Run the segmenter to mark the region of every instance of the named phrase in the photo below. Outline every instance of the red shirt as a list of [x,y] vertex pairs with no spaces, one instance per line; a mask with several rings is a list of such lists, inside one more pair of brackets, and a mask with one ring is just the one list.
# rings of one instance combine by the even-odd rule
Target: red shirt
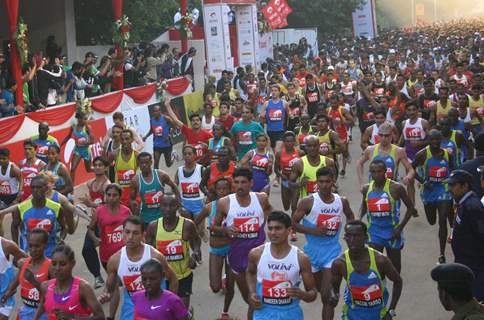
[[230,113],[228,116],[227,114],[226,120],[224,120],[220,117],[218,118],[218,122],[219,122],[224,126],[227,131],[230,131],[232,127],[235,120],[235,119]]
[[213,134],[207,130],[203,129],[202,129],[197,133],[194,132],[192,128],[190,128],[186,125],[183,125],[181,131],[182,133],[185,137],[187,144],[191,144],[191,145],[195,146],[202,143],[208,144],[209,139],[213,137]]
[[100,240],[99,253],[101,262],[107,263],[110,257],[125,245],[124,241],[122,237],[123,231],[123,223],[126,218],[132,214],[129,208],[121,204],[119,210],[118,214],[115,215],[110,212],[106,205],[101,205],[96,208],[96,211],[98,218],[97,224],[100,230]]

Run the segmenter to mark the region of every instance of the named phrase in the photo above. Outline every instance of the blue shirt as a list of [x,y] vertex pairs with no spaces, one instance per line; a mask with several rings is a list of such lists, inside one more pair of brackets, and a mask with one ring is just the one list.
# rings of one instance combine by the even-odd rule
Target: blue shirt
[[163,148],[171,146],[172,144],[169,138],[171,126],[169,125],[164,116],[161,116],[159,120],[154,119],[156,118],[151,118],[150,121],[151,130],[153,134],[153,146],[156,148]]

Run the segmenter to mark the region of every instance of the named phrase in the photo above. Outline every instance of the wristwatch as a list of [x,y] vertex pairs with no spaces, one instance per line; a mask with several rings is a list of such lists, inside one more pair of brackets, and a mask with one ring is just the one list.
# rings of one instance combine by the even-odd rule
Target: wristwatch
[[395,319],[397,315],[396,314],[395,310],[394,309],[390,309],[389,311],[388,309],[388,314],[393,318]]

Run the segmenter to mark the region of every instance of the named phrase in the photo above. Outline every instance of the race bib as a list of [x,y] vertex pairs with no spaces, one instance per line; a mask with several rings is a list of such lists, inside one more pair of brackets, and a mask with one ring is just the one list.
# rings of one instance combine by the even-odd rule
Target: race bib
[[199,184],[195,182],[181,182],[181,184],[182,194],[184,198],[196,198],[200,197],[200,191]]
[[374,120],[375,118],[374,113],[372,112],[366,112],[368,113],[363,113],[363,120],[369,121],[370,120]]
[[327,230],[327,236],[335,236],[340,228],[341,218],[339,215],[335,215],[323,214],[323,213],[318,215],[317,222],[317,226],[320,227],[325,227]]
[[141,274],[137,274],[133,275],[127,275],[123,276],[123,282],[125,287],[129,293],[133,293],[144,289],[144,287],[142,283],[142,279]]
[[157,243],[157,247],[160,252],[165,256],[167,261],[178,261],[183,260],[184,256],[183,240],[158,240]]
[[383,294],[381,288],[378,284],[370,284],[372,285],[358,287],[356,286],[351,286],[351,293],[353,298],[353,302],[356,306],[369,308],[377,306],[383,304]]
[[161,199],[163,196],[164,195],[162,191],[150,191],[144,193],[144,203],[147,208],[151,209],[156,208],[160,208],[160,203]]
[[239,238],[248,239],[257,238],[260,229],[259,218],[257,217],[245,217],[243,218],[234,218],[234,225],[238,231],[237,237]]
[[377,96],[383,96],[384,94],[384,90],[386,89],[382,88],[375,88],[374,91]]
[[447,176],[447,167],[443,166],[430,166],[429,171],[429,180],[433,182],[442,182]]
[[77,140],[77,146],[85,146],[87,143],[87,139],[83,137],[82,137],[78,139]]
[[405,138],[408,140],[413,141],[417,141],[422,139],[422,131],[420,128],[416,127],[414,128],[406,128],[405,131]]
[[30,187],[32,178],[33,178],[38,175],[37,174],[32,172],[30,173],[28,173],[25,177],[24,175],[23,181],[24,187]]
[[123,241],[123,225],[115,226],[117,225],[108,225],[104,227],[104,229],[108,243],[111,244],[115,244],[119,243]]
[[8,181],[2,181],[0,184],[0,195],[10,195],[11,193],[11,187]]
[[37,151],[37,156],[41,158],[45,158],[47,156],[48,152],[48,146],[38,146]]
[[201,144],[197,144],[195,147],[196,151],[196,158],[199,159],[203,157],[207,148],[205,145]]
[[132,179],[135,175],[135,170],[131,169],[127,169],[129,170],[118,170],[117,172],[117,176],[119,185],[123,186],[127,186],[130,184]]
[[318,102],[318,93],[316,92],[312,92],[307,95],[308,102],[313,103]]
[[262,279],[262,290],[263,302],[268,304],[277,305],[286,305],[291,303],[292,299],[288,295],[287,289],[292,287],[291,282],[287,280],[274,280]]
[[293,108],[295,109],[290,109],[289,114],[291,119],[295,118],[300,116],[301,114],[300,108]]
[[319,186],[318,186],[316,181],[308,181],[306,187],[307,192],[308,194],[313,193],[319,192]]
[[46,230],[49,234],[53,227],[52,221],[50,219],[46,218],[29,218],[27,222],[27,226],[29,231],[31,231],[36,228],[39,228],[44,230]]
[[158,137],[161,137],[163,134],[163,127],[161,126],[153,126],[152,129],[153,134]]
[[24,304],[31,307],[38,307],[40,300],[40,294],[38,290],[35,287],[31,288],[25,287],[21,287],[21,297]]
[[253,141],[252,136],[252,132],[250,131],[244,131],[242,132],[238,132],[238,140],[240,145],[252,145]]
[[379,218],[386,217],[390,216],[391,212],[391,204],[388,198],[382,198],[384,197],[380,198],[368,198],[367,202],[368,210],[370,214],[373,218]]
[[283,114],[282,110],[278,109],[270,109],[269,112],[269,119],[272,121],[282,121]]
[[320,145],[320,152],[325,155],[328,155],[330,150],[330,145],[326,142],[322,142]]

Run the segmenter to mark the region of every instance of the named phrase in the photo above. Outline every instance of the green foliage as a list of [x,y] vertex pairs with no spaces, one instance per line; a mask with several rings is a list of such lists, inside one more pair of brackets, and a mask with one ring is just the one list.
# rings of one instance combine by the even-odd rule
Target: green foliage
[[306,27],[317,27],[319,36],[339,34],[346,34],[351,33],[352,25],[352,13],[364,0],[288,0],[288,4],[292,7],[293,11],[288,18],[289,27],[299,28]]

